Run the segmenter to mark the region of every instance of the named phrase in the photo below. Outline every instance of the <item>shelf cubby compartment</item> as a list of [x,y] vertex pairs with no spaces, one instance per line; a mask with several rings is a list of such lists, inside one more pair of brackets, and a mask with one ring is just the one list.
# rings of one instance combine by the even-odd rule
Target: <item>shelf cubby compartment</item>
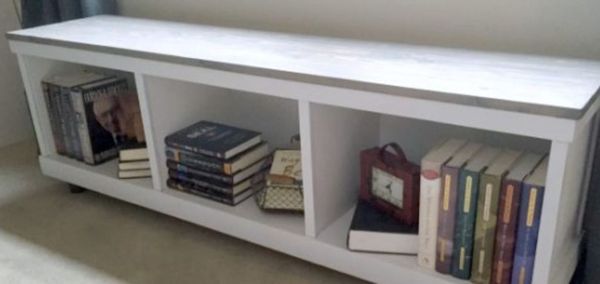
[[[458,138],[481,142],[489,146],[542,153],[547,153],[550,148],[550,141],[546,140],[445,124],[333,106],[312,103],[309,105],[312,149],[312,198],[315,215],[307,222],[313,226],[309,229],[319,240],[346,249],[346,238],[358,196],[360,173],[359,151],[392,142],[396,142],[402,147],[409,160],[418,164],[426,153],[439,142],[449,138]],[[416,256],[368,254],[379,260],[416,268]]]
[[304,220],[302,215],[294,214],[275,214],[261,211],[256,205],[252,197],[235,206],[223,205],[214,201],[173,190],[167,187],[168,171],[166,165],[165,144],[164,140],[166,136],[202,120],[207,120],[261,132],[264,140],[268,142],[270,150],[288,146],[292,136],[299,133],[298,105],[295,100],[286,99],[194,83],[149,76],[145,76],[144,81],[150,115],[153,127],[154,147],[159,170],[158,174],[159,182],[156,186],[165,193],[174,196],[192,201],[200,205],[224,211],[240,217],[264,223],[296,233],[304,235]]

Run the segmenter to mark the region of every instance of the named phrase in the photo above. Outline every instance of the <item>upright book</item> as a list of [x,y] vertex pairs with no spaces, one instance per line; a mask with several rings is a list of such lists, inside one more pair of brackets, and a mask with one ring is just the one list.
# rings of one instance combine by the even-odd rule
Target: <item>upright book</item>
[[522,153],[521,151],[503,150],[481,177],[477,202],[477,213],[475,225],[475,237],[473,247],[473,262],[471,280],[474,283],[491,283],[492,260],[494,249],[494,242],[498,209],[498,205],[501,183],[504,178]]
[[532,172],[542,159],[542,155],[533,153],[527,153],[521,157],[514,167],[506,177],[502,183],[499,202],[498,216],[493,259],[491,281],[495,284],[510,284],[516,237],[517,220],[520,204],[520,197],[523,181]]
[[449,161],[458,150],[466,144],[466,140],[450,139],[433,149],[422,159],[421,168],[419,211],[419,234],[418,257],[418,264],[431,269],[435,269],[435,259],[438,217],[438,212],[439,198],[441,187],[441,182],[440,173],[442,165]]
[[414,225],[410,226],[402,223],[377,209],[371,204],[364,200],[359,200],[357,204],[348,235],[348,248],[355,251],[374,252],[409,254],[416,254],[418,245],[418,228]]
[[213,157],[221,159],[229,159],[261,142],[261,133],[228,125],[207,121],[201,121],[165,137],[165,144],[171,147],[185,150],[194,153]]
[[542,206],[548,166],[548,156],[543,161],[524,182],[521,198],[522,205],[519,210],[517,236],[514,261],[514,265],[512,273],[512,283],[519,284],[527,284],[532,283],[532,280],[539,229]]
[[479,183],[480,177],[487,168],[500,152],[500,149],[491,147],[485,147],[474,156],[464,168],[460,170],[457,192],[457,205],[454,236],[451,269],[451,274],[457,278],[466,279],[470,279],[471,271],[474,232]]
[[450,161],[443,166],[441,170],[442,184],[442,190],[439,203],[438,232],[436,255],[436,270],[441,273],[447,274],[451,272],[452,250],[454,237],[456,205],[458,181],[459,172],[478,151],[484,146],[480,143],[470,142],[458,151]]

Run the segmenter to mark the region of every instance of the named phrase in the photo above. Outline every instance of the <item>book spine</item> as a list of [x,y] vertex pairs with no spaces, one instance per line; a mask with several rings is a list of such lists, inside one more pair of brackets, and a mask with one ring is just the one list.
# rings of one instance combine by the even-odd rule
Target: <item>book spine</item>
[[525,184],[521,196],[521,205],[519,211],[517,236],[514,261],[514,265],[512,273],[512,283],[525,284],[532,283],[532,278],[540,221],[543,197],[544,191],[544,187]]
[[174,170],[187,174],[192,174],[196,175],[212,180],[229,184],[233,184],[233,176],[226,176],[213,173],[207,172],[197,169],[192,168],[181,164],[171,160],[167,160],[167,168]]
[[65,153],[65,147],[64,143],[60,129],[59,114],[58,116],[56,96],[53,89],[51,85],[45,82],[42,82],[42,87],[43,91],[51,128],[56,151],[57,154],[64,155]]
[[195,187],[190,186],[180,182],[174,179],[167,179],[167,186],[171,188],[195,195],[215,201],[226,204],[231,206],[235,205],[233,198],[224,198],[217,194],[213,194],[210,190],[202,189]]
[[493,284],[510,284],[513,262],[515,243],[516,238],[517,220],[521,189],[521,182],[513,180],[505,180],[502,186],[499,199],[498,219],[496,232],[494,254],[492,265],[492,270],[491,279]]
[[76,119],[74,113],[73,104],[71,98],[71,92],[70,88],[65,87],[61,87],[61,97],[63,98],[65,107],[65,113],[67,121],[67,126],[66,124],[67,132],[67,136],[70,141],[72,148],[72,157],[78,160],[83,160],[82,150],[78,132],[78,127]]
[[473,172],[466,170],[461,170],[459,174],[459,183],[457,189],[457,199],[456,222],[453,246],[453,259],[451,263],[451,274],[456,277],[462,279],[470,279],[471,271],[474,233],[474,229],[476,216],[476,208],[478,196],[479,180],[480,174],[477,172]]
[[419,202],[420,206],[419,223],[419,236],[418,261],[418,265],[435,270],[435,257],[437,232],[438,206],[441,182],[439,165],[431,165],[427,161],[423,161],[423,168],[420,179],[420,198]]
[[65,99],[61,92],[61,88],[57,85],[51,84],[50,89],[54,96],[56,100],[57,111],[60,130],[60,132],[65,150],[64,153],[65,156],[72,157],[74,156],[74,152],[73,147],[71,139],[69,139],[68,122],[67,112]]
[[477,213],[475,225],[475,237],[473,247],[473,262],[471,280],[474,283],[490,283],[491,277],[492,263],[494,248],[494,243],[497,215],[501,178],[500,176],[496,176],[484,174],[481,180],[477,205]]
[[175,149],[171,148],[167,148],[166,153],[167,158],[180,163],[187,166],[194,167],[211,172],[216,173],[220,173],[224,174],[231,175],[230,166],[223,162],[217,161],[213,159],[207,159],[199,156]]
[[457,190],[459,168],[443,166],[441,172],[441,189],[438,212],[438,224],[436,258],[436,270],[441,273],[449,274],[451,269],[452,253],[453,241],[454,237],[455,221]]
[[168,173],[169,177],[178,180],[190,183],[198,186],[216,191],[228,196],[233,196],[233,188],[226,188],[194,177],[194,176],[173,170],[169,170]]
[[78,134],[81,146],[82,158],[85,163],[91,164],[95,164],[94,156],[87,118],[83,97],[81,90],[75,90],[71,92],[71,98],[77,124]]

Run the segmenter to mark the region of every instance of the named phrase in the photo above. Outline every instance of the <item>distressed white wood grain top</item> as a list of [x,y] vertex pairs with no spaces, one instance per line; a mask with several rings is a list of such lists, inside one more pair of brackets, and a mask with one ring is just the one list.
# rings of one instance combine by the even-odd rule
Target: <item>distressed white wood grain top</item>
[[99,16],[7,33],[9,40],[31,42],[117,54],[189,65],[194,65],[235,72],[338,87],[364,90],[393,95],[406,96],[469,105],[573,119],[580,118],[597,97],[600,84],[600,62],[547,57],[496,53],[332,38],[268,32],[112,16]]

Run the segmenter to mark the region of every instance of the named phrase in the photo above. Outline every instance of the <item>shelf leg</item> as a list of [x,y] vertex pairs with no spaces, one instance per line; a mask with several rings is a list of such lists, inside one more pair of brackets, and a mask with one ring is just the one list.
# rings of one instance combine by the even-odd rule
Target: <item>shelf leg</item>
[[69,185],[69,189],[72,194],[79,194],[83,193],[87,191],[88,190],[84,188],[76,185],[70,184]]

